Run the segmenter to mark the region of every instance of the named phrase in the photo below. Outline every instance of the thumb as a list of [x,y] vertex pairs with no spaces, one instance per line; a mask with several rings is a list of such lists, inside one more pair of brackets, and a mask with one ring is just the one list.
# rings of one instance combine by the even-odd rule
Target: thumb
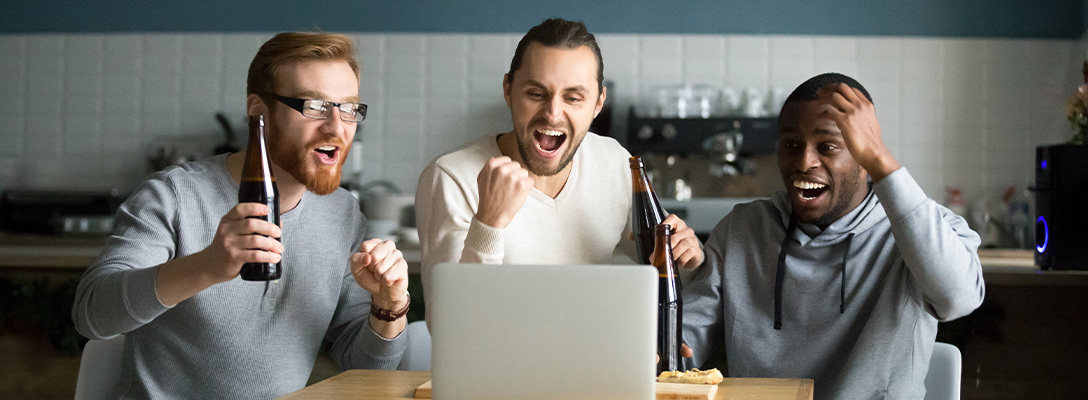
[[356,253],[352,255],[351,259],[353,266],[353,270],[364,268],[371,264],[374,260],[374,258],[371,254],[365,253]]

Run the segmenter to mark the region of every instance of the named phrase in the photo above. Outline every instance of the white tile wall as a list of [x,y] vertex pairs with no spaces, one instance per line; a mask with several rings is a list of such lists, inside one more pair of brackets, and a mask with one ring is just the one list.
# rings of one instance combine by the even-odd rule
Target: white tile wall
[[[1009,185],[1022,185],[1031,179],[1034,145],[1062,142],[1071,136],[1061,106],[1079,81],[1081,62],[1088,40],[943,39],[939,38],[722,35],[652,35],[602,34],[598,36],[605,62],[606,78],[612,80],[616,130],[624,129],[627,109],[655,84],[701,83],[768,92],[779,86],[787,91],[814,74],[833,70],[855,76],[868,88],[876,102],[885,142],[933,198],[944,199],[944,186],[961,186],[969,199],[998,193]],[[0,35],[0,97],[10,100],[0,110],[0,186],[44,188],[132,188],[148,174],[144,159],[160,143],[188,143],[190,148],[209,150],[223,140],[213,113],[224,111],[237,123],[235,131],[244,132],[245,79],[249,62],[269,33]],[[360,90],[371,111],[359,129],[357,151],[362,182],[386,178],[410,193],[424,164],[482,134],[510,130],[510,116],[502,97],[502,80],[521,34],[353,34],[362,68]]]

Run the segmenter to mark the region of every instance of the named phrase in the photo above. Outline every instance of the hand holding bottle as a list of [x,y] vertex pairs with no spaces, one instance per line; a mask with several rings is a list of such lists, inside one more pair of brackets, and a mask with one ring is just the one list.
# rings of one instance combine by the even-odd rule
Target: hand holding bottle
[[205,266],[205,274],[215,283],[228,281],[237,277],[244,263],[278,263],[284,250],[283,244],[277,240],[281,235],[281,228],[263,219],[253,218],[267,215],[270,211],[268,206],[257,203],[239,203],[222,217],[211,244],[201,252],[209,261],[201,264]]
[[480,222],[495,228],[502,229],[509,225],[514,217],[524,204],[529,192],[535,185],[527,170],[519,163],[506,156],[489,159],[477,177],[480,199],[476,217]]
[[[681,356],[684,358],[689,358],[693,356],[693,352],[689,346],[685,344],[682,344]],[[655,355],[655,363],[659,363],[660,361],[660,355]]]
[[671,240],[673,255],[678,265],[683,268],[691,270],[701,265],[704,259],[704,253],[701,242],[696,235],[693,229],[686,225],[686,223],[674,214],[670,214],[662,223],[672,225],[675,229],[675,233],[672,234]]

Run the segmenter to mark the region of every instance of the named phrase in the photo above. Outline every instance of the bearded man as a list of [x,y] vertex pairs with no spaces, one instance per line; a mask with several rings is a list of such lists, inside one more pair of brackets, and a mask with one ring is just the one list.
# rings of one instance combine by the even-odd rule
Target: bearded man
[[[115,229],[99,259],[87,270],[78,287],[72,316],[80,333],[91,339],[107,339],[124,334],[121,378],[112,391],[115,398],[274,398],[305,387],[323,338],[332,343],[329,353],[341,368],[395,369],[406,346],[404,314],[408,307],[406,262],[391,242],[363,241],[365,222],[355,199],[339,186],[341,170],[359,121],[365,117],[366,105],[359,103],[359,68],[350,39],[340,34],[281,33],[263,44],[251,64],[247,82],[247,114],[265,116],[268,145],[280,195],[282,227],[254,217],[270,213],[266,205],[236,201],[245,153],[222,155],[157,172],[133,192],[117,212]],[[281,262],[284,270],[280,280],[265,282],[242,281],[238,273],[246,262]]]
[[[427,166],[420,177],[416,197],[416,220],[421,240],[424,297],[429,301],[433,265],[445,262],[504,264],[608,264],[617,246],[634,260],[634,244],[630,237],[632,191],[628,151],[612,139],[587,132],[594,117],[601,111],[606,94],[603,84],[603,62],[598,44],[582,23],[550,18],[532,29],[520,40],[503,83],[504,98],[510,110],[514,129],[506,133],[485,135],[460,149],[440,157]],[[677,229],[673,237],[674,254],[681,264],[702,263],[702,248],[693,231],[673,214],[664,221]]]

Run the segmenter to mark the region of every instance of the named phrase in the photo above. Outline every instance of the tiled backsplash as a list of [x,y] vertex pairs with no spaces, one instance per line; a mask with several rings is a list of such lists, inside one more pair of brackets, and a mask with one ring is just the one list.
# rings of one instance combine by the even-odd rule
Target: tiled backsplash
[[[614,132],[622,132],[628,108],[649,85],[679,83],[706,83],[740,89],[754,87],[766,93],[777,86],[788,90],[819,72],[838,71],[855,77],[869,89],[876,103],[885,142],[934,199],[944,200],[944,186],[961,186],[968,199],[997,194],[1010,185],[1022,185],[1032,179],[1033,146],[1062,142],[1072,137],[1062,106],[1078,82],[1085,41],[855,37],[600,34],[598,38],[603,53],[606,79],[614,81]],[[7,103],[0,110],[0,187],[131,189],[149,173],[145,160],[160,145],[173,142],[185,151],[207,153],[224,138],[212,115],[222,110],[235,122],[235,132],[244,132],[245,75],[255,51],[271,34],[182,34],[0,35],[0,93]],[[501,84],[520,34],[354,34],[362,67],[361,96],[371,109],[360,129],[362,182],[386,178],[409,192],[414,191],[418,175],[427,162],[479,135],[510,130],[510,115],[502,97]]]

